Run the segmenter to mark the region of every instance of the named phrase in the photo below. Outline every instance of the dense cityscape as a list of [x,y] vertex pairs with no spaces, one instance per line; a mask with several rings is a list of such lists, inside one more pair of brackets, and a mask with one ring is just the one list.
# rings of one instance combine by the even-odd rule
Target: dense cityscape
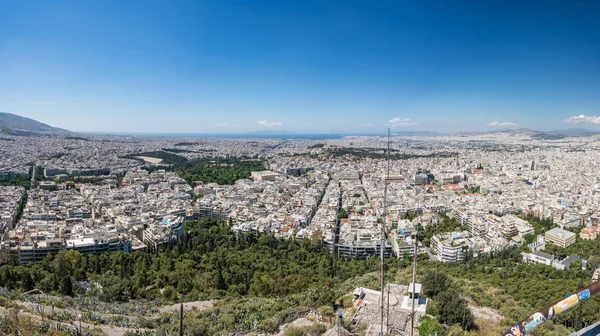
[[[184,139],[157,137],[128,137],[83,135],[19,136],[5,135],[0,143],[3,160],[0,172],[4,186],[0,188],[0,204],[3,236],[0,245],[0,262],[11,265],[26,265],[57,257],[62,250],[74,250],[85,256],[117,251],[150,253],[174,247],[184,239],[186,223],[201,219],[226,223],[233,234],[270,235],[277,239],[315,242],[342,260],[377,260],[383,252],[385,259],[410,262],[415,253],[425,262],[458,263],[508,251],[519,250],[521,264],[537,263],[565,272],[575,267],[586,270],[591,251],[572,252],[569,247],[579,241],[596,241],[600,219],[598,214],[600,182],[594,171],[600,136],[562,137],[555,140],[536,139],[536,133],[528,130],[429,137],[425,136],[403,137],[350,136],[332,140],[272,139]],[[375,335],[381,325],[377,317],[381,301],[379,288],[356,287],[353,304],[358,310],[349,322],[354,326],[365,324],[367,334]],[[385,285],[398,304],[392,305],[393,320],[385,317],[385,325],[399,335],[409,334],[410,327],[412,283]],[[424,297],[419,303],[415,300],[416,318],[425,314],[428,300]]]

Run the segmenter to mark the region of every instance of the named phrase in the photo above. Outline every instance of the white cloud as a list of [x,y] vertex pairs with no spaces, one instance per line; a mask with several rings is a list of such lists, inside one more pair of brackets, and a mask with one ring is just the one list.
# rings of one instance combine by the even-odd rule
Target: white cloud
[[222,128],[226,127],[230,127],[233,126],[227,123],[217,123],[213,125],[213,127]]
[[566,123],[586,124],[590,124],[599,125],[600,123],[600,116],[586,116],[582,114],[578,116],[573,116],[563,121]]
[[388,121],[388,123],[386,126],[393,128],[398,128],[412,126],[416,124],[412,122],[411,123],[410,119],[404,119],[396,117]]
[[519,126],[515,123],[509,122],[500,122],[496,121],[489,124],[488,125],[488,126],[493,127],[515,127]]
[[261,121],[259,121],[258,124],[264,127],[279,127],[283,125],[281,122],[270,122],[263,120]]
[[374,125],[369,123],[366,124],[358,125],[355,126],[361,128],[365,128],[374,127]]

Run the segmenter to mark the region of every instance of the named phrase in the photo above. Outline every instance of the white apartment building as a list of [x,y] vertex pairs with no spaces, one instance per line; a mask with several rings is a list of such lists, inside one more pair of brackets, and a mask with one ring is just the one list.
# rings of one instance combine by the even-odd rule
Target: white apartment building
[[466,231],[462,232],[454,232],[438,235],[434,235],[431,240],[431,245],[432,249],[436,254],[438,260],[444,262],[456,262],[464,260],[468,246],[465,238],[469,238],[469,233]]

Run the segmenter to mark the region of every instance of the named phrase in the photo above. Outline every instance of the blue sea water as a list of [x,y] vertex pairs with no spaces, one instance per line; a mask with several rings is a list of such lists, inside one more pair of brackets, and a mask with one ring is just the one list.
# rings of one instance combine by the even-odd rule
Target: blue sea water
[[154,134],[154,136],[164,136],[176,138],[217,138],[250,139],[290,139],[313,140],[321,140],[340,139],[345,135],[335,134],[297,134],[293,133],[283,134],[259,133],[221,134],[187,134],[183,133],[181,134]]
[[218,139],[287,139],[294,140],[292,139],[309,140],[331,140],[340,139],[345,136],[354,135],[359,135],[357,134],[305,134],[287,133],[283,134],[265,133],[233,133],[229,134],[225,133],[221,134],[211,133],[103,133],[107,135],[130,136],[161,137],[175,138]]

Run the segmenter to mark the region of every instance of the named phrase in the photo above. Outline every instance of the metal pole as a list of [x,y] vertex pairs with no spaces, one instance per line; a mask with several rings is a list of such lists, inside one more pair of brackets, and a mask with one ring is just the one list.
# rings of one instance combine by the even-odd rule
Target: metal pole
[[413,275],[412,282],[413,286],[412,297],[412,299],[411,323],[410,336],[414,336],[414,326],[415,308],[415,304],[414,299],[415,301],[416,283],[416,278],[417,258],[418,236],[418,227],[417,225],[417,230],[415,238],[414,252],[413,261]]
[[386,325],[386,335],[389,335],[389,324],[390,326],[389,319],[389,311],[390,289],[390,285],[388,282],[387,289],[387,309],[386,316],[387,314]]
[[381,257],[381,262],[380,273],[381,277],[380,281],[381,293],[381,302],[380,306],[381,312],[381,323],[380,334],[383,336],[384,334],[384,245],[385,239],[382,232],[382,238],[380,243],[381,245],[380,251]]
[[183,310],[183,302],[180,306],[180,336],[182,336],[184,335],[183,330],[183,315],[184,317]]
[[384,252],[385,238],[387,215],[387,185],[389,177],[389,172],[390,164],[389,160],[390,142],[390,128],[388,128],[388,138],[386,156],[387,166],[387,170],[386,177],[384,181],[384,215],[383,222],[381,225],[381,236],[380,255],[381,259],[380,276],[381,302],[380,306],[381,314],[380,335],[384,336],[384,270]]

